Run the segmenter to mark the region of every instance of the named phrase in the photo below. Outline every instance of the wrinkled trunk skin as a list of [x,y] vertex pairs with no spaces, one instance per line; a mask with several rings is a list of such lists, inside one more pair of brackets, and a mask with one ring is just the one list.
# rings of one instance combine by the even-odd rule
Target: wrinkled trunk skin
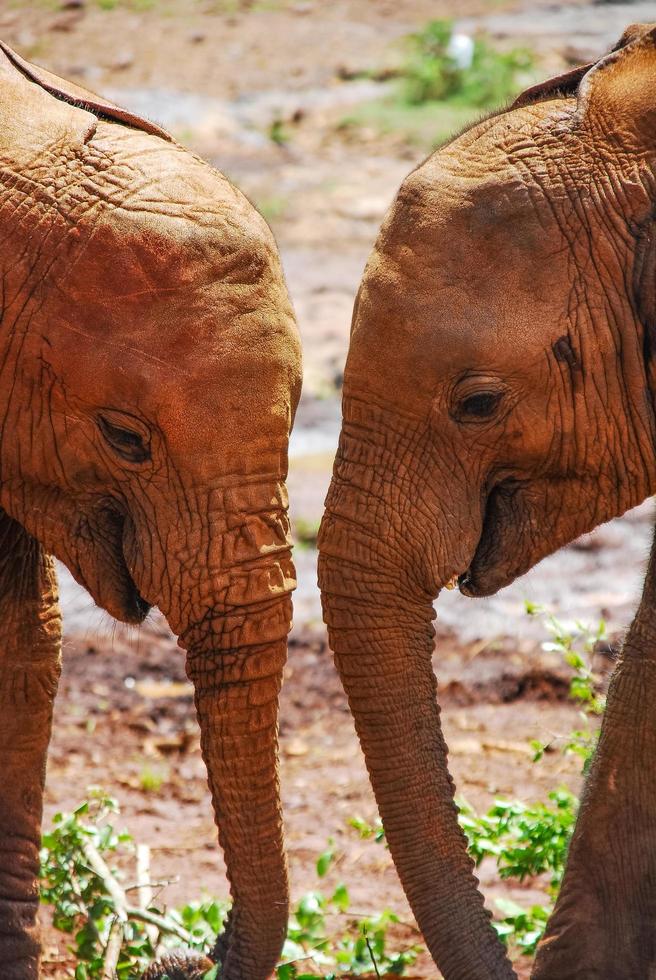
[[[229,922],[214,951],[222,967],[221,977],[231,980],[262,980],[274,970],[286,935],[288,912],[288,887],[278,775],[278,700],[286,654],[286,637],[291,617],[291,602],[282,600],[263,611],[245,611],[236,637],[227,636],[230,647],[221,647],[221,637],[211,636],[190,646],[187,663],[188,675],[194,684],[196,706],[201,732],[201,742],[220,842],[224,852],[233,901]],[[281,633],[281,637],[262,642],[263,637]]]
[[641,602],[624,644],[619,662],[611,679],[599,743],[586,782],[558,902],[538,951],[532,977],[537,980],[647,980],[656,976],[656,764],[656,548],[654,541]]
[[[447,767],[447,748],[442,735],[431,656],[433,647],[432,599],[439,589],[426,566],[431,563],[429,521],[437,518],[417,490],[426,474],[427,457],[418,438],[409,432],[406,439],[389,431],[377,438],[356,408],[345,400],[345,421],[320,536],[320,579],[325,617],[336,664],[347,693],[394,862],[418,924],[439,969],[447,980],[495,980],[515,975],[492,928],[457,819],[453,783]],[[443,529],[436,538],[457,562],[462,542]]]
[[194,685],[196,707],[219,841],[224,853],[233,904],[226,930],[218,940],[213,955],[221,965],[221,980],[265,980],[276,967],[286,933],[288,914],[288,887],[278,775],[278,702],[292,616],[290,592],[296,585],[291,556],[286,491],[282,483],[263,478],[216,492],[208,505],[200,495],[191,511],[168,534],[165,553],[145,554],[144,546],[128,550],[143,557],[133,572],[143,594],[155,598],[153,568],[166,559],[165,591],[156,599],[187,654],[187,673]]
[[0,511],[0,977],[4,980],[38,980],[40,951],[37,918],[39,899],[38,875],[43,793],[47,750],[51,732],[52,713],[60,670],[61,624],[53,562],[24,530]]

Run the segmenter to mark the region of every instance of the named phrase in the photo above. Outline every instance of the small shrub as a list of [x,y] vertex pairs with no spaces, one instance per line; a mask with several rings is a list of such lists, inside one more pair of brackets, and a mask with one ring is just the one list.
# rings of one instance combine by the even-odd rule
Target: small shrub
[[531,745],[534,750],[534,760],[539,762],[545,751],[552,751],[557,743],[561,742],[561,751],[565,754],[576,754],[581,758],[583,774],[587,773],[598,738],[598,728],[590,726],[590,719],[602,715],[605,707],[605,697],[599,694],[599,680],[592,668],[592,658],[597,644],[606,639],[606,625],[603,619],[595,628],[590,628],[578,621],[568,627],[539,606],[526,601],[525,606],[528,615],[541,617],[552,638],[541,645],[544,650],[559,653],[573,672],[570,681],[570,697],[580,705],[581,727],[570,732],[561,739],[553,739],[546,743],[532,740]]
[[[53,922],[56,928],[74,937],[74,946],[70,947],[75,952],[78,965],[75,971],[75,980],[93,980],[104,976],[104,958],[114,926],[120,914],[105,881],[93,870],[89,858],[90,846],[97,854],[117,857],[131,852],[132,840],[128,834],[116,832],[108,820],[109,816],[118,812],[116,802],[111,798],[98,795],[83,803],[70,814],[55,814],[51,831],[43,835],[41,857],[41,901],[53,907]],[[115,972],[119,980],[128,980],[134,975],[133,964],[145,965],[155,952],[143,924],[127,921],[124,925],[124,943]]]
[[162,771],[146,765],[139,771],[139,783],[141,790],[145,793],[158,794],[167,779],[166,774]]
[[289,142],[290,138],[289,131],[283,119],[279,117],[275,117],[269,126],[268,133],[270,140],[279,146],[284,146]]
[[[119,944],[112,973],[120,980],[130,980],[141,973],[153,958],[165,949],[183,945],[198,952],[208,952],[222,929],[229,905],[212,899],[192,902],[177,910],[141,909],[137,901],[133,906],[128,898],[133,886],[125,889],[115,861],[128,862],[135,847],[130,834],[115,831],[108,819],[119,811],[115,800],[98,794],[67,815],[56,814],[51,832],[44,834],[41,856],[41,901],[53,907],[54,927],[73,937],[72,950],[76,957],[75,980],[101,980],[106,974],[111,946],[119,929]],[[419,946],[389,949],[387,929],[399,919],[390,909],[367,917],[350,912],[350,898],[347,886],[340,882],[327,896],[318,890],[305,893],[292,911],[283,953],[277,972],[278,980],[304,980],[307,976],[331,978],[341,974],[382,973],[401,974],[416,958]],[[325,877],[337,856],[331,839],[316,862],[317,878]],[[344,920],[344,927],[335,932],[334,917]],[[214,980],[217,970],[212,968],[203,980]]]
[[482,108],[502,104],[512,97],[526,80],[534,62],[532,54],[526,49],[515,48],[507,52],[498,51],[482,38],[474,39],[470,58],[462,59],[455,48],[452,22],[447,20],[432,20],[420,31],[412,34],[407,38],[408,54],[402,69],[402,90],[406,102],[412,105],[451,100]]

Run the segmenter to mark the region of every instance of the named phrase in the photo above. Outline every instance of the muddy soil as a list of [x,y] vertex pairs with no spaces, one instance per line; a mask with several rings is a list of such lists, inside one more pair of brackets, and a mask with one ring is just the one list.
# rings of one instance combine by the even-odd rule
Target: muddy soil
[[[290,492],[299,539],[296,617],[282,702],[282,781],[294,897],[317,885],[313,862],[331,835],[341,855],[326,889],[339,878],[348,884],[355,909],[369,913],[391,906],[402,917],[398,940],[412,944],[418,937],[386,850],[360,838],[346,824],[353,815],[373,820],[376,812],[354,730],[326,643],[316,587],[316,555],[312,547],[339,430],[339,396],[353,297],[382,217],[404,175],[422,159],[450,123],[439,113],[401,119],[388,113],[404,36],[434,16],[458,17],[460,31],[487,30],[502,47],[527,43],[537,51],[539,75],[600,54],[630,21],[653,20],[652,4],[529,3],[516,0],[294,0],[160,0],[0,1],[0,35],[26,56],[155,119],[233,178],[267,216],[278,239],[305,346],[306,383],[291,447]],[[127,630],[96,610],[63,570],[62,598],[66,622],[65,660],[48,775],[46,819],[84,799],[90,785],[99,785],[122,803],[121,822],[153,850],[153,878],[163,882],[157,901],[174,906],[202,894],[227,895],[224,867],[216,843],[191,696],[176,642],[156,613],[141,630]],[[650,502],[544,561],[531,574],[491,599],[473,603],[454,593],[440,598],[435,660],[454,775],[461,795],[482,810],[498,795],[538,801],[559,784],[579,788],[578,762],[555,751],[533,764],[530,739],[555,740],[578,724],[578,708],[567,700],[568,676],[557,656],[543,651],[544,624],[524,614],[524,599],[545,605],[564,619],[607,620],[615,638],[629,621],[637,598],[653,520]],[[483,865],[480,876],[490,907],[503,895],[527,905],[541,896],[540,882],[522,887],[499,883],[493,868]],[[44,977],[69,978],[72,962],[64,938],[47,929]],[[611,669],[614,643],[596,658],[600,676]],[[431,961],[422,956],[411,974],[436,976]],[[519,963],[519,976],[528,976],[528,964]]]

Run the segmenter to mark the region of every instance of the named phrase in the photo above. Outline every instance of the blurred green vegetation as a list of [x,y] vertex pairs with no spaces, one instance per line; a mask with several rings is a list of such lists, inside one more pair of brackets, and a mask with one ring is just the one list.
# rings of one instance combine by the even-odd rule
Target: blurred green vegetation
[[451,104],[447,102],[411,106],[395,97],[362,103],[340,122],[340,129],[345,132],[366,129],[372,130],[376,135],[387,136],[397,135],[406,143],[426,149],[432,149],[444,142],[454,133],[460,130],[480,117],[481,113],[471,106]]
[[453,22],[446,20],[432,20],[421,30],[408,36],[407,41],[408,54],[402,69],[402,97],[409,105],[422,105],[426,103],[448,101],[482,109],[489,109],[506,103],[529,78],[529,72],[534,68],[534,57],[527,48],[514,48],[508,51],[497,50],[484,38],[455,34]]
[[437,146],[454,133],[474,122],[483,114],[508,103],[522,89],[535,81],[535,57],[528,48],[516,48],[506,51],[498,50],[485,38],[457,34],[451,20],[431,20],[422,29],[405,37],[405,56],[398,70],[393,92],[386,97],[360,105],[340,123],[343,130],[369,128],[382,135],[397,134],[406,141],[429,149]]

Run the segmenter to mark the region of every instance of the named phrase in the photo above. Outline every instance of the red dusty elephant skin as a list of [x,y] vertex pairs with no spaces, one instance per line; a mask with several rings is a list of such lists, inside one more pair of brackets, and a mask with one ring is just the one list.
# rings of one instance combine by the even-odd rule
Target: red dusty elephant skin
[[[277,713],[294,581],[285,489],[288,438],[300,390],[300,343],[275,244],[266,223],[228,180],[154,126],[26,63],[4,46],[0,53],[0,975],[3,980],[36,980],[39,970],[37,871],[44,771],[60,657],[60,619],[52,557],[60,558],[101,607],[124,622],[140,623],[152,605],[159,605],[187,653],[220,843],[224,850],[234,903],[228,926],[213,952],[227,980],[264,980],[276,965],[287,922],[287,884],[277,770]],[[175,976],[196,976],[201,965],[175,963]],[[148,973],[153,978],[163,975],[167,964]]]
[[[630,27],[613,52],[597,62],[529,90],[512,106],[477,124],[432,155],[405,180],[380,232],[356,300],[344,386],[343,427],[319,542],[324,613],[398,872],[434,959],[447,980],[500,980],[514,973],[491,927],[458,824],[431,666],[433,601],[443,587],[457,580],[466,596],[490,595],[574,537],[625,511],[656,491],[656,27]],[[586,788],[560,898],[533,968],[535,980],[645,980],[656,972],[656,558],[647,573],[646,589],[611,686],[600,744]]]

